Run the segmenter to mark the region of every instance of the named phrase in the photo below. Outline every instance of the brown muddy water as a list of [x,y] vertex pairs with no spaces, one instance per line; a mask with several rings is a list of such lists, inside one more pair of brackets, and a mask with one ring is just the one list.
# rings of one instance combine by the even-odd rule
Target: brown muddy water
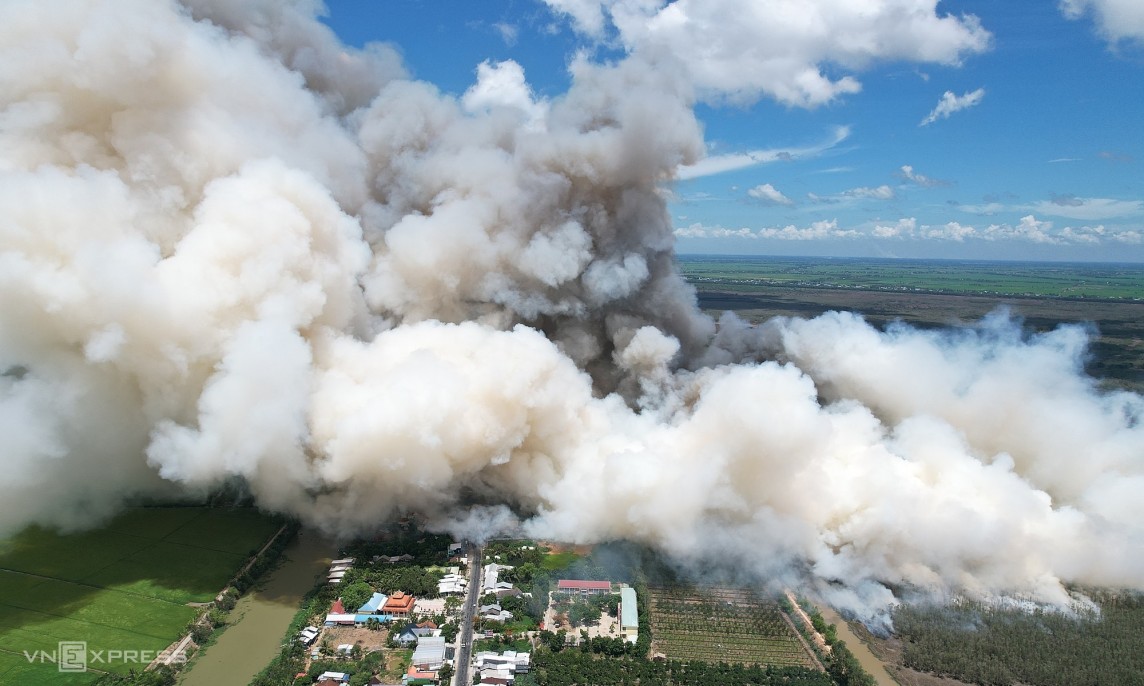
[[845,642],[847,647],[866,671],[872,675],[879,686],[898,686],[898,682],[893,679],[883,662],[874,655],[869,648],[850,628],[846,622],[830,607],[824,603],[816,604],[827,623],[836,625],[837,636]]
[[229,618],[228,625],[215,642],[204,649],[183,672],[178,682],[178,686],[240,686],[246,684],[272,660],[279,651],[288,626],[299,608],[304,595],[312,588],[316,580],[328,567],[336,548],[330,540],[313,531],[303,530],[298,537],[284,552],[284,562],[275,569],[251,592],[239,599]]

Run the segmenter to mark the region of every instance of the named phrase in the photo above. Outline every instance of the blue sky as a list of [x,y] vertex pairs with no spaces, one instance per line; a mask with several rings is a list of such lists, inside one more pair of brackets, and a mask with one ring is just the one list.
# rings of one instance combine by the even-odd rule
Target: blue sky
[[[557,98],[569,87],[568,63],[579,51],[601,61],[666,47],[693,68],[709,157],[667,189],[679,252],[1023,259],[1144,261],[1144,4],[1131,0],[991,0],[939,2],[928,0],[816,0],[785,7],[777,0],[679,1],[673,9],[650,0],[511,0],[503,2],[462,2],[330,0],[325,20],[345,42],[357,46],[378,40],[396,45],[412,75],[459,96],[475,82],[477,64],[515,60],[538,98]],[[912,11],[909,30],[901,29],[902,13],[887,11],[858,28],[844,21],[807,41],[787,37],[815,10],[840,14],[870,4]],[[804,89],[796,73],[809,67],[826,81]],[[759,43],[773,47],[767,55],[749,53]],[[663,19],[686,19],[663,28]]]

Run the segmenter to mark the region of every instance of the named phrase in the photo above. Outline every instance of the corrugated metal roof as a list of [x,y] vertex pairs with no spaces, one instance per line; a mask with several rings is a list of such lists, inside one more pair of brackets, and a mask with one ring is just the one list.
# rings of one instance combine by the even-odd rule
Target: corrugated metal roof
[[621,589],[621,627],[638,627],[638,610],[636,593],[632,587],[625,587]]
[[363,613],[370,614],[375,613],[387,600],[387,595],[377,592],[375,592],[370,599],[357,610],[358,613]]
[[564,590],[571,589],[611,590],[611,582],[607,581],[573,580],[558,580],[558,589]]

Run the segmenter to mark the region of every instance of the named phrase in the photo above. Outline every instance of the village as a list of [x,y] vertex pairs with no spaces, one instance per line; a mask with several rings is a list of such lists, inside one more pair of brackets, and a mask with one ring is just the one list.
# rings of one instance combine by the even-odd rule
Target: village
[[532,669],[532,651],[537,647],[592,645],[603,653],[620,654],[632,650],[639,637],[638,595],[629,584],[602,579],[555,578],[551,574],[577,557],[531,541],[492,541],[483,548],[450,541],[438,554],[402,552],[394,555],[346,556],[332,561],[324,581],[324,595],[334,597],[322,614],[315,614],[294,638],[305,650],[305,670],[296,675],[295,684],[400,686],[488,684],[510,686]]

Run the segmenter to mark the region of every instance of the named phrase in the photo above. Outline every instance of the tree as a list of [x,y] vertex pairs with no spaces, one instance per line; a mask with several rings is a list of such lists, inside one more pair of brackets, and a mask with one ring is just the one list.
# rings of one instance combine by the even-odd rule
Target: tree
[[460,609],[462,605],[461,597],[454,595],[446,596],[445,603],[445,609],[447,613],[454,613]]
[[448,684],[453,675],[453,667],[449,664],[445,663],[438,672],[439,680],[441,684]]
[[448,622],[441,626],[441,636],[445,639],[446,643],[451,643],[455,640],[457,635],[459,632],[459,626],[453,622]]
[[212,632],[212,627],[208,624],[203,624],[195,622],[191,627],[190,632],[192,636],[192,640],[197,644],[202,645],[210,636]]
[[343,588],[342,593],[342,601],[344,606],[348,612],[352,612],[367,602],[372,596],[374,592],[373,588],[367,583],[363,581],[358,581]]

